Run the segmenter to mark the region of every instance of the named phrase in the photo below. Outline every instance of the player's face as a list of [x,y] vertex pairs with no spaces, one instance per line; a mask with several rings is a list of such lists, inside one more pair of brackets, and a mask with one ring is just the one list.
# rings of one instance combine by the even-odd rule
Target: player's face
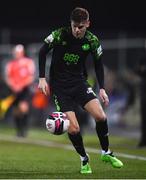
[[86,30],[89,26],[89,21],[86,21],[79,23],[72,21],[71,20],[71,25],[72,33],[75,38],[79,38],[80,39],[84,37]]

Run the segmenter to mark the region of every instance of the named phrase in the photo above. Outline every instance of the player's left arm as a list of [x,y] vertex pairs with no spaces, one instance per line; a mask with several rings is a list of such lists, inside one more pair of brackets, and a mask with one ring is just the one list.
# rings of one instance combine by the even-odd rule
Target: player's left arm
[[102,48],[100,44],[98,42],[97,45],[93,52],[94,63],[95,67],[95,71],[99,86],[99,95],[103,103],[107,106],[109,103],[109,99],[104,87],[104,67],[102,61]]
[[94,62],[95,66],[95,70],[99,85],[99,90],[100,88],[99,92],[99,95],[103,103],[107,106],[109,103],[109,99],[104,87],[104,67],[102,62],[102,58],[100,56],[99,59],[94,61],[95,63]]

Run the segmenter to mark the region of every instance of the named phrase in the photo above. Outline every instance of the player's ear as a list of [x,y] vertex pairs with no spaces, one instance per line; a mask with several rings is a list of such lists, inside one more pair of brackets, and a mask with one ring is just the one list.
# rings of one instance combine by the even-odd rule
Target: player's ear
[[90,20],[88,20],[87,23],[86,27],[88,28],[90,25]]

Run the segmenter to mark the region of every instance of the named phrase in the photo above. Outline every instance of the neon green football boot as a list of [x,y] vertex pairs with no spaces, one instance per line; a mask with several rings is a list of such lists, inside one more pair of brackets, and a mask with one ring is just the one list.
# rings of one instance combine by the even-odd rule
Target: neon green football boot
[[81,160],[81,168],[80,173],[83,174],[91,174],[92,172],[92,170],[89,164],[89,156],[88,153],[82,162]]
[[81,163],[81,168],[80,173],[83,174],[91,174],[92,172],[92,170],[88,162],[87,164],[83,165]]
[[111,165],[115,168],[119,168],[123,167],[123,163],[112,154],[114,153],[109,153],[111,154],[103,154],[101,155],[101,159],[102,161],[111,163]]

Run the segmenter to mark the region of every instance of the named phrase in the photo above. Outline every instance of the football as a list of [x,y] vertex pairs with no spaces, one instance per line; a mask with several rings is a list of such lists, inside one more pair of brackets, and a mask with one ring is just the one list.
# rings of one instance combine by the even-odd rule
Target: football
[[62,112],[53,112],[51,115],[50,114],[46,120],[46,127],[49,132],[56,135],[60,135],[64,133],[68,130],[69,126],[69,123],[70,125],[68,118],[67,120],[66,114],[65,114]]

